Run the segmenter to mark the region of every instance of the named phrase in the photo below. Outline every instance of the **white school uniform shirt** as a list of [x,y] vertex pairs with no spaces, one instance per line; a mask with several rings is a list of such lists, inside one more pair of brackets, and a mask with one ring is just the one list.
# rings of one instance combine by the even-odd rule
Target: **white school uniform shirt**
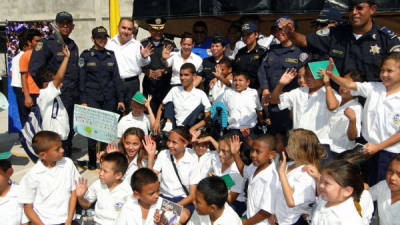
[[[297,88],[289,92],[286,92],[280,95],[280,103],[278,106],[280,110],[286,109],[293,110],[293,129],[301,128],[313,131],[317,136],[321,144],[330,144],[329,129],[329,124],[328,122],[332,114],[332,112],[327,108],[326,99],[326,90],[325,85],[311,95],[309,95],[309,87]],[[334,91],[335,96],[340,105],[341,100],[341,96]]]
[[201,178],[202,179],[208,177],[208,173],[211,172],[212,172],[212,165],[216,160],[218,157],[218,153],[215,151],[210,151],[208,148],[205,153],[202,155],[198,161],[199,174]]
[[19,64],[21,55],[24,54],[24,51],[21,50],[17,55],[12,58],[12,63],[11,67],[12,75],[11,86],[16,87],[22,88],[21,81],[21,77]]
[[128,183],[123,182],[118,185],[110,192],[106,184],[101,184],[100,180],[96,180],[89,188],[84,197],[88,202],[92,203],[97,200],[95,207],[95,211],[94,220],[97,224],[106,225],[110,225],[114,224],[115,220],[120,212],[122,207],[125,203],[129,197],[133,195],[132,189]]
[[169,102],[172,102],[174,106],[175,117],[177,126],[182,126],[184,121],[193,111],[196,108],[201,104],[205,107],[205,112],[209,112],[211,105],[204,91],[200,90],[201,89],[194,88],[190,91],[186,91],[182,86],[176,86],[171,89],[161,103],[166,104]]
[[217,156],[216,160],[212,163],[212,171],[215,175],[220,177],[225,175],[228,174],[230,175],[235,184],[229,189],[229,191],[234,192],[239,194],[239,195],[236,200],[241,202],[245,202],[244,191],[244,183],[245,183],[244,179],[240,173],[240,172],[235,162],[234,162],[226,169],[222,173],[222,162],[221,162],[219,157]]
[[224,51],[224,55],[229,58],[229,59],[234,60],[238,50],[235,46],[234,49],[231,49],[230,45],[229,44],[226,46],[226,50]]
[[[69,119],[67,111],[60,97],[61,94],[60,87],[56,88],[52,80],[45,89],[40,89],[39,95],[37,99],[37,103],[39,107],[42,119],[42,126],[43,130],[53,131],[60,135],[61,140],[67,140],[70,129],[69,124]],[[58,115],[54,118],[52,117],[53,113],[57,113],[57,109],[56,105],[58,105]],[[54,104],[54,100],[56,100],[58,104]]]
[[138,116],[133,116],[132,112],[130,112],[130,113],[122,117],[118,123],[118,138],[122,137],[124,132],[129,128],[134,127],[142,129],[145,135],[147,135],[151,132],[151,128],[149,116],[144,113],[142,115]]
[[311,225],[363,225],[362,220],[354,204],[353,198],[351,197],[346,200],[338,205],[329,207],[325,207],[327,202],[320,197],[318,197],[316,203],[316,207],[312,217],[312,221]]
[[195,66],[197,73],[201,73],[202,58],[196,54],[192,52],[186,60],[184,60],[181,54],[181,51],[177,52],[173,52],[171,53],[171,57],[167,59],[167,67],[172,67],[172,74],[170,84],[174,85],[179,84],[181,84],[180,77],[180,70],[181,66],[185,63],[191,63]]
[[222,101],[223,96],[227,88],[229,88],[228,86],[224,84],[219,80],[218,80],[210,90],[209,93],[209,98],[212,105],[216,103],[217,102]]
[[[351,95],[357,95],[365,97],[366,99],[363,112],[362,131],[364,137],[369,143],[377,144],[382,142],[400,131],[400,92],[399,92],[386,96],[386,87],[380,82],[365,82],[361,83],[357,82],[357,91],[351,91]],[[400,143],[397,143],[389,147],[385,148],[386,151],[394,153],[400,153]]]
[[[279,181],[279,177],[276,168],[275,163],[272,161],[268,167],[261,171],[254,177],[254,174],[257,168],[252,164],[245,167],[244,172],[244,180],[248,179],[247,202],[247,213],[246,211],[247,218],[250,218],[256,214],[261,210],[266,211],[271,214],[275,214],[275,210],[276,194],[280,184]],[[256,224],[258,225],[270,225],[267,218],[262,221]]]
[[369,225],[371,221],[373,214],[374,210],[374,206],[371,194],[370,193],[368,190],[363,190],[363,191],[360,197],[360,201],[361,213],[362,221],[363,225]]
[[20,183],[20,189],[19,202],[23,204],[33,204],[33,208],[36,213],[44,224],[58,224],[65,223],[68,217],[69,199],[70,201],[71,192],[76,189],[75,185],[75,181],[77,181],[80,175],[71,159],[63,157],[53,168],[46,168],[41,161],[40,159],[23,178]]
[[360,103],[356,99],[352,99],[343,105],[338,107],[333,113],[333,114],[329,120],[329,126],[330,128],[329,132],[329,136],[331,140],[330,147],[333,152],[340,153],[353,148],[356,144],[355,140],[349,140],[347,135],[347,131],[349,126],[349,120],[344,113],[347,108],[350,108],[354,110],[356,117],[357,138],[358,136],[359,138],[361,130],[362,107]]
[[[164,150],[159,153],[154,165],[153,169],[157,171],[161,172],[161,181],[160,188],[161,192],[164,196],[172,198],[175,197],[186,197],[185,193],[180,182],[179,181],[170,158],[170,150]],[[201,179],[199,172],[198,165],[198,159],[197,155],[194,150],[186,147],[184,156],[177,162],[174,156],[173,157],[176,167],[183,185],[189,190],[189,185],[196,185]]]
[[[224,211],[218,219],[214,221],[213,225],[241,225],[242,223],[241,219],[240,218],[236,212],[228,205],[230,204],[225,203],[224,207]],[[197,209],[193,214],[189,221],[186,225],[210,225],[212,224],[209,215],[199,215],[197,211]]]
[[[312,209],[309,205],[315,201],[316,189],[316,185],[315,181],[307,172],[303,171],[304,165],[302,165],[296,168],[295,168],[288,173],[287,174],[288,183],[294,191],[292,195],[294,201],[295,207],[292,208],[288,207],[283,192],[281,184],[278,191],[275,196],[276,196],[276,201],[275,214],[280,225],[288,225],[295,224],[301,216],[303,214],[311,214]],[[287,168],[293,164],[295,162],[292,162],[287,165]]]
[[392,203],[391,195],[391,191],[388,186],[388,185],[384,179],[383,181],[381,181],[377,184],[371,187],[369,190],[372,196],[373,201],[377,201],[379,215],[379,219],[380,225],[398,225],[400,220],[400,201],[398,201],[393,204]]
[[107,41],[105,48],[114,52],[118,66],[120,77],[121,79],[125,79],[137,76],[141,74],[142,70],[141,68],[149,64],[151,60],[150,56],[146,58],[143,58],[140,52],[141,45],[140,42],[132,38],[126,43],[122,45],[121,44],[118,39],[119,33],[111,39]]
[[251,88],[247,88],[241,92],[239,92],[232,88],[227,88],[222,99],[222,100],[228,111],[228,129],[239,129],[245,127],[252,128],[256,126],[257,122],[257,111],[263,110],[258,96],[257,90]]
[[20,191],[19,185],[16,184],[11,182],[11,179],[9,182],[11,185],[10,189],[7,194],[3,197],[0,197],[0,218],[2,218],[2,220],[1,224],[4,225],[20,225],[29,222],[29,220],[26,216],[24,212],[24,205],[18,202],[18,198]]
[[[139,169],[139,167],[137,163],[138,159],[138,153],[137,153],[133,160],[129,163],[127,170],[124,175],[122,179],[130,185],[131,181],[131,178],[134,172]],[[148,163],[147,159],[142,159],[141,162],[141,168],[146,168]]]
[[151,205],[146,219],[143,222],[142,216],[142,212],[138,201],[134,196],[130,196],[123,206],[119,215],[114,224],[117,225],[154,225],[154,215],[157,209],[160,209],[162,204],[162,199],[160,196],[155,204]]

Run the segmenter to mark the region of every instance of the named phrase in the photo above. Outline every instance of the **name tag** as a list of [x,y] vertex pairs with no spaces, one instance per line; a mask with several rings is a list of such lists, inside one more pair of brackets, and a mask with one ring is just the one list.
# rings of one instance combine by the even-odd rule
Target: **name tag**
[[87,66],[93,67],[91,66],[96,66],[96,62],[89,62],[88,61]]
[[107,65],[108,66],[112,67],[114,64],[114,62],[108,62]]
[[62,52],[57,52],[56,55],[59,56],[64,56],[64,53]]
[[294,63],[298,63],[298,60],[294,58],[285,58],[285,62]]
[[343,51],[338,50],[334,49],[332,49],[332,53],[338,54],[341,55],[343,54]]

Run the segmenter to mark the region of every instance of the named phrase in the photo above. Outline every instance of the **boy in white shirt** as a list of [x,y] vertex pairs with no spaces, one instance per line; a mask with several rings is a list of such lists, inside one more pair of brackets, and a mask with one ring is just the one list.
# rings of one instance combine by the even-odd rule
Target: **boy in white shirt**
[[28,225],[29,221],[24,212],[24,206],[18,202],[19,189],[19,185],[13,183],[10,179],[13,173],[12,165],[9,159],[12,153],[8,152],[0,153],[0,218],[3,218],[2,225]]
[[122,207],[127,200],[132,194],[132,190],[129,184],[121,179],[126,171],[128,166],[127,158],[121,152],[111,152],[103,156],[101,162],[101,169],[99,175],[99,179],[92,184],[88,190],[87,180],[83,178],[79,179],[76,189],[76,193],[78,201],[82,208],[87,209],[97,200],[95,207],[95,212],[94,221],[98,224],[107,225],[111,225],[115,223],[115,219],[117,218]]
[[190,225],[223,225],[227,224],[234,225],[241,225],[242,223],[240,218],[234,210],[226,203],[228,196],[228,189],[223,179],[216,176],[212,176],[202,179],[197,186],[195,197],[194,205],[196,210],[187,224]]
[[24,210],[26,215],[32,223],[36,225],[43,224],[71,224],[75,212],[76,200],[75,182],[79,177],[79,173],[70,158],[63,157],[64,150],[62,147],[60,136],[56,133],[51,131],[40,131],[33,137],[32,144],[34,151],[41,158],[22,179],[20,185],[20,191],[19,202],[24,204]]

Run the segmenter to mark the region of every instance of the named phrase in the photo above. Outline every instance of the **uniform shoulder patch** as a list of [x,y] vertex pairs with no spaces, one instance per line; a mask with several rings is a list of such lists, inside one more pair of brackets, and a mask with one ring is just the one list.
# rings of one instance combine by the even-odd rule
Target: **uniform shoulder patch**
[[37,42],[37,43],[35,47],[35,51],[40,51],[43,47],[43,43],[44,42],[41,41]]
[[306,53],[304,52],[300,54],[299,57],[299,61],[303,63],[308,59],[309,55]]
[[398,36],[397,35],[394,31],[393,31],[390,29],[386,27],[381,27],[379,30],[388,36],[389,36],[390,39],[392,39]]
[[81,69],[85,64],[85,62],[84,58],[80,57],[82,58],[79,58],[78,65]]
[[326,29],[321,29],[317,31],[316,32],[317,35],[320,36],[328,36],[330,33],[330,29],[328,28],[324,28]]
[[392,47],[389,52],[395,52],[400,53],[400,45],[396,45]]

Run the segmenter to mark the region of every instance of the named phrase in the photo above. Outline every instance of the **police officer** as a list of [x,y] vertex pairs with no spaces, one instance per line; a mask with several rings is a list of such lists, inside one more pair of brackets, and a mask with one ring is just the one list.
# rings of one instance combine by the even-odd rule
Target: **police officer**
[[316,19],[311,22],[315,31],[328,28],[336,25],[341,22],[341,17],[342,17],[341,13],[338,9],[331,7],[326,7],[322,9]]
[[162,62],[162,51],[164,46],[171,45],[175,50],[176,48],[173,40],[168,38],[164,36],[164,31],[166,20],[163,18],[153,18],[146,21],[150,27],[149,31],[150,31],[151,36],[141,41],[142,46],[146,46],[150,43],[153,47],[153,54],[150,56],[151,60],[150,64],[144,67],[145,76],[143,80],[143,91],[144,95],[152,95],[152,99],[150,103],[152,108],[153,112],[157,112],[159,106],[166,95],[170,89],[171,72]]
[[78,65],[79,53],[78,48],[74,41],[68,37],[74,29],[73,19],[70,13],[64,11],[58,13],[56,16],[56,25],[61,35],[62,40],[58,39],[53,35],[50,35],[48,39],[42,39],[33,50],[29,65],[29,72],[36,81],[36,72],[42,67],[47,67],[57,71],[64,57],[62,50],[62,43],[69,47],[68,48],[70,52],[70,57],[68,63],[67,70],[65,74],[61,91],[61,99],[68,113],[70,126],[70,133],[66,142],[63,142],[64,153],[67,157],[71,157],[72,141],[74,133],[73,128],[73,111],[74,105],[79,103],[79,70]]
[[245,72],[249,75],[250,83],[249,87],[257,89],[259,88],[259,83],[257,77],[258,69],[261,64],[263,58],[266,51],[266,49],[260,46],[257,42],[257,38],[259,34],[256,25],[252,23],[246,23],[241,26],[242,34],[242,38],[246,45],[245,47],[241,48],[235,56],[235,60],[233,64],[233,71],[240,72]]
[[380,81],[379,74],[377,70],[377,65],[384,55],[390,52],[400,52],[400,40],[394,32],[385,27],[381,27],[375,24],[372,17],[376,10],[377,6],[374,0],[349,0],[349,23],[343,23],[329,29],[319,30],[315,33],[307,35],[300,34],[294,31],[294,27],[287,21],[282,21],[279,25],[286,32],[288,36],[297,46],[313,48],[327,54],[334,59],[336,65],[341,75],[348,73],[355,70],[365,73],[365,81]]
[[[284,16],[275,21],[272,29],[274,35],[281,44],[275,44],[270,46],[270,50],[266,54],[258,71],[258,78],[262,92],[262,101],[263,105],[267,105],[271,93],[275,88],[284,72],[288,69],[294,68],[298,69],[301,64],[308,58],[308,54],[304,53],[290,41],[284,32],[280,29],[278,27],[279,22],[283,20],[291,20],[295,27],[296,23],[291,17]],[[268,110],[271,121],[271,125],[270,130],[273,135],[280,133],[284,133],[292,128],[292,124],[289,113],[289,110],[279,110],[278,105],[268,105]],[[286,86],[283,91],[286,92],[294,89],[298,87],[297,79],[294,79],[291,83]]]
[[[113,112],[117,111],[117,109],[124,111],[125,107],[123,101],[124,101],[123,88],[122,82],[119,74],[117,62],[113,51],[105,49],[108,37],[107,30],[102,26],[92,29],[92,39],[94,46],[88,50],[84,50],[79,59],[80,74],[79,78],[80,102],[82,105],[96,108]],[[88,169],[96,169],[96,141],[92,139],[88,138],[88,148],[89,158]]]

